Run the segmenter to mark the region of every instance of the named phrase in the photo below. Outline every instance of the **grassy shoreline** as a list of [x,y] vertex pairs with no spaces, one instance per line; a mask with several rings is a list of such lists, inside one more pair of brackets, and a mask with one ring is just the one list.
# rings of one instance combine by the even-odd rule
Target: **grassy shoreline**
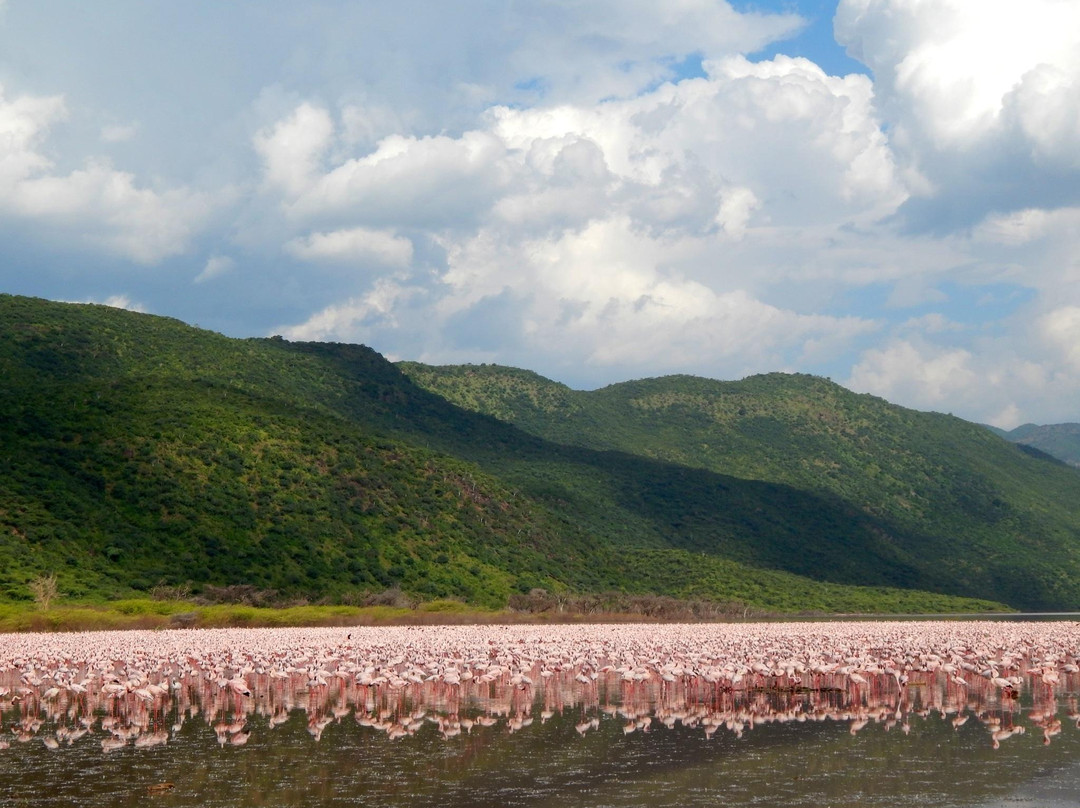
[[[687,622],[726,622],[837,619],[911,619],[931,615],[895,613],[827,613],[815,611],[785,613],[756,610],[704,618],[686,614],[664,615],[620,612],[526,611],[485,609],[452,600],[433,600],[411,607],[383,606],[303,605],[280,607],[259,607],[240,604],[201,604],[189,601],[161,601],[149,599],[129,599],[104,603],[58,603],[45,610],[28,603],[0,603],[0,633],[49,632],[109,630],[249,627],[382,626],[411,625]],[[1002,616],[1010,612],[985,611],[935,616],[955,619]]]

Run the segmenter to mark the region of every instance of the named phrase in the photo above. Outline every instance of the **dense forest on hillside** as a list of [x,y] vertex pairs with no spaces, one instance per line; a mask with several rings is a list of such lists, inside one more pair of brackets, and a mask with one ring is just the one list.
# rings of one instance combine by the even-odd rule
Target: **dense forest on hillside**
[[1027,608],[1076,608],[1080,603],[1080,477],[1075,470],[1031,454],[961,420],[906,410],[815,378],[774,374],[731,383],[675,376],[580,393],[524,371],[492,367],[440,368],[392,364],[366,346],[226,338],[173,320],[98,306],[0,297],[0,599],[27,599],[33,577],[55,571],[65,597],[115,597],[167,585],[191,587],[249,585],[303,598],[339,600],[394,587],[420,598],[453,597],[492,607],[539,587],[554,593],[622,591],[711,599],[782,611],[947,611],[984,608],[990,600]]
[[[993,592],[1000,599],[1029,606],[1076,603],[1075,573],[1080,547],[1080,476],[1040,453],[1009,444],[980,427],[951,416],[909,410],[869,395],[857,395],[822,378],[795,374],[766,374],[731,383],[683,376],[628,382],[589,392],[575,391],[527,371],[490,365],[440,368],[401,362],[402,370],[420,385],[474,411],[491,414],[549,441],[607,452],[618,451],[778,487],[812,496],[818,510],[825,503],[843,503],[851,529],[843,542],[863,576],[872,574],[868,567],[891,570],[891,582],[972,594]],[[825,538],[827,554],[836,547],[810,518],[803,535],[813,547]],[[814,576],[810,569],[772,556],[768,563]],[[813,563],[832,564],[832,559],[819,556]],[[790,543],[780,551],[796,552]]]

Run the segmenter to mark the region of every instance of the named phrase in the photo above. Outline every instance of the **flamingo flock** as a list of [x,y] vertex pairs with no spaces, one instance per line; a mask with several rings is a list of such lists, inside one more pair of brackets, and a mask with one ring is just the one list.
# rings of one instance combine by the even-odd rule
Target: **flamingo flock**
[[[855,734],[870,723],[910,730],[910,719],[937,713],[958,729],[973,718],[986,727],[993,747],[1032,728],[1046,744],[1063,729],[1058,702],[1064,700],[1066,719],[1080,728],[1080,623],[883,622],[708,625],[474,626],[370,628],[182,630],[0,635],[0,750],[36,739],[54,751],[90,736],[104,751],[165,745],[187,720],[202,716],[222,746],[243,746],[252,735],[257,714],[271,730],[299,711],[306,715],[309,733],[317,740],[328,725],[351,716],[358,724],[400,739],[433,723],[445,739],[499,725],[511,733],[573,710],[580,736],[600,727],[602,720],[617,720],[626,734],[679,725],[701,728],[708,737],[722,729],[739,736],[763,722],[844,721]],[[1016,720],[1021,692],[1031,694],[1028,723]]]

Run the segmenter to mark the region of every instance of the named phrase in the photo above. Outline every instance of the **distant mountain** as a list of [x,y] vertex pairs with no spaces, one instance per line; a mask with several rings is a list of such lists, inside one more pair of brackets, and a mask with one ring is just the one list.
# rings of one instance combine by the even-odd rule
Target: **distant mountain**
[[497,367],[433,368],[407,363],[398,368],[365,346],[228,338],[170,320],[100,306],[61,304],[0,294],[0,598],[28,598],[28,580],[55,571],[67,596],[106,597],[190,582],[193,589],[243,583],[297,597],[339,599],[394,586],[419,597],[457,597],[493,607],[535,587],[570,593],[617,591],[706,598],[783,611],[947,611],[985,608],[991,600],[1023,608],[1078,608],[1080,595],[1080,475],[957,419],[903,409],[813,377],[772,374],[729,383],[681,376],[628,383],[584,394],[525,371]]
[[1010,441],[1037,449],[1074,467],[1080,468],[1080,423],[1064,423],[1040,426],[1033,424],[1026,424],[1009,431],[992,428],[996,432]]

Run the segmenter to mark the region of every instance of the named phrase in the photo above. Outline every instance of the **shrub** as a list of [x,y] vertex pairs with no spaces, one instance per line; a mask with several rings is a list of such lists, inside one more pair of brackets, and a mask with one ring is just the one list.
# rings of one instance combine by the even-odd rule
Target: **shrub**
[[211,585],[205,586],[196,601],[205,604],[233,604],[249,606],[269,607],[283,605],[281,597],[277,591],[272,589],[260,589],[250,584],[239,584],[220,587]]
[[172,586],[164,584],[164,581],[161,581],[151,589],[151,596],[154,600],[161,601],[185,601],[191,599],[191,582],[180,585]]
[[397,587],[392,587],[381,592],[368,594],[361,600],[361,605],[366,606],[388,606],[396,608],[405,608],[409,609],[414,608],[415,604],[413,600],[403,593],[401,589]]
[[541,613],[555,610],[560,605],[559,599],[549,593],[545,588],[533,588],[526,594],[514,594],[509,597],[508,606],[511,610],[535,613]]

